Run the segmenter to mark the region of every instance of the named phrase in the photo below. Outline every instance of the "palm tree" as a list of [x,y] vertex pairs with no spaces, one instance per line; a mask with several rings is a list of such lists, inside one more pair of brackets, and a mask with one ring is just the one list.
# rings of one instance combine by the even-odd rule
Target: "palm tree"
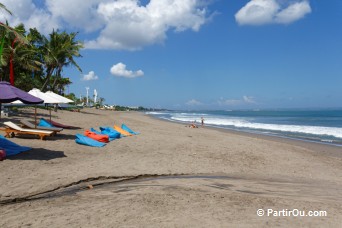
[[16,73],[20,72],[27,71],[31,72],[33,70],[37,70],[40,63],[36,60],[35,55],[35,51],[24,36],[26,31],[22,24],[14,28],[10,28],[10,32],[7,32],[4,28],[0,28],[0,31],[4,33],[3,40],[3,47],[2,52],[0,58],[0,65],[2,72],[1,78],[6,79],[12,74],[14,75],[14,68]]
[[56,76],[52,76],[51,79],[51,81],[55,82],[55,87],[53,88],[49,88],[49,90],[50,90],[61,95],[64,94],[65,90],[65,89],[68,85],[72,84],[72,83],[69,78],[63,78],[61,77],[57,78]]
[[46,71],[46,76],[45,81],[41,89],[42,91],[46,90],[46,89],[50,82],[50,78],[55,74],[55,79],[51,86],[51,89],[54,89],[59,78],[61,78],[61,73],[64,67],[71,66],[75,66],[78,70],[82,72],[81,68],[79,66],[74,59],[74,57],[81,57],[79,52],[83,45],[81,42],[75,40],[77,33],[73,33],[69,34],[65,32],[60,33],[57,31],[53,31],[50,35],[50,40],[44,37],[44,44],[42,48]]
[[101,97],[100,96],[99,101],[100,106],[102,106],[104,101],[105,101],[105,99]]
[[45,81],[41,89],[42,91],[46,89],[47,85],[50,83],[50,79],[53,73],[57,67],[58,66],[58,62],[57,58],[59,47],[56,45],[58,44],[57,39],[58,35],[57,32],[53,31],[50,35],[50,40],[49,40],[44,36],[42,37],[43,41],[42,42],[43,44],[41,48],[41,51],[46,73]]
[[74,93],[70,93],[64,96],[66,97],[74,101],[74,102],[78,102],[79,100]]
[[61,79],[61,73],[63,69],[64,66],[68,67],[69,66],[73,66],[77,68],[81,73],[82,71],[80,67],[76,62],[73,57],[81,57],[80,53],[79,52],[80,50],[83,46],[83,44],[75,40],[77,33],[70,33],[72,34],[63,33],[62,36],[62,41],[65,52],[58,58],[59,62],[56,77],[53,84],[52,83],[52,88],[54,89],[58,80]]
[[[5,40],[5,33],[3,32],[1,32],[2,40],[1,38],[0,49],[0,57],[2,56],[3,48]],[[13,14],[1,3],[0,4],[0,9],[2,9],[9,13],[9,14]],[[2,28],[6,28],[2,25],[4,24],[0,22],[1,29]],[[0,61],[1,63],[1,58]]]
[[[4,68],[5,68],[9,65],[11,80],[13,80],[14,74],[13,69],[14,71],[14,67],[13,64],[15,56],[19,56],[15,53],[16,51],[15,47],[15,43],[25,44],[27,43],[25,38],[23,37],[23,33],[21,33],[21,28],[24,28],[23,25],[19,26],[18,27],[14,29],[8,25],[8,24],[7,20],[5,24],[1,22],[0,23],[0,33],[1,37],[0,44],[0,68],[3,74],[4,72]],[[0,11],[3,10],[12,15],[12,12],[6,8],[5,4],[0,3]],[[25,66],[28,62],[23,63],[21,62],[20,61],[21,65]],[[11,81],[12,85],[15,81]],[[0,74],[1,78],[4,76]]]

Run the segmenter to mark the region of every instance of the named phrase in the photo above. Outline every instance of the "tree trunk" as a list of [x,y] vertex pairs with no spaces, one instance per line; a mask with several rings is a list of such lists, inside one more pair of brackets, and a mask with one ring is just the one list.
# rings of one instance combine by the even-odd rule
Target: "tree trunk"
[[54,70],[53,68],[49,68],[47,71],[47,75],[44,83],[42,87],[41,86],[41,91],[44,91],[46,88],[50,80],[50,78]]
[[54,92],[56,84],[59,77],[60,79],[61,75],[61,68],[59,68],[57,72],[52,86],[52,89]]

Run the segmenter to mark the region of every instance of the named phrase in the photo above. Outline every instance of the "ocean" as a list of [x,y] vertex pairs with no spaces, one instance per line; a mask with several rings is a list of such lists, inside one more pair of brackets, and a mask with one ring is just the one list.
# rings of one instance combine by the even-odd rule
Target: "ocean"
[[272,110],[232,111],[228,110],[226,111],[173,111],[149,112],[145,113],[161,119],[187,124],[195,122],[199,125],[201,124],[201,118],[204,117],[204,124],[207,126],[242,131],[252,133],[276,136],[308,141],[312,141],[331,145],[342,146],[342,110]]

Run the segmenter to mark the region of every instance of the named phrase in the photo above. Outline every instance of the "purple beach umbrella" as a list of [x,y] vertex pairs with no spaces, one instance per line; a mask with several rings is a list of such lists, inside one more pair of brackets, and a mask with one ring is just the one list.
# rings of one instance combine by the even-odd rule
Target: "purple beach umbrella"
[[[0,114],[1,112],[1,104],[4,103],[9,103],[14,101],[19,100],[25,104],[40,104],[44,102],[43,100],[32,95],[28,93],[13,86],[8,82],[2,81],[0,81]],[[1,113],[0,116],[1,118]]]

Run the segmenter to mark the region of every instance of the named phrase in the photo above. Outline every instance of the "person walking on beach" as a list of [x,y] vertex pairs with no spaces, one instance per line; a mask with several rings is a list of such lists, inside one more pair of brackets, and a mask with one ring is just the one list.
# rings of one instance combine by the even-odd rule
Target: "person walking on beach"
[[205,118],[201,117],[201,122],[202,128],[204,125],[204,119]]

